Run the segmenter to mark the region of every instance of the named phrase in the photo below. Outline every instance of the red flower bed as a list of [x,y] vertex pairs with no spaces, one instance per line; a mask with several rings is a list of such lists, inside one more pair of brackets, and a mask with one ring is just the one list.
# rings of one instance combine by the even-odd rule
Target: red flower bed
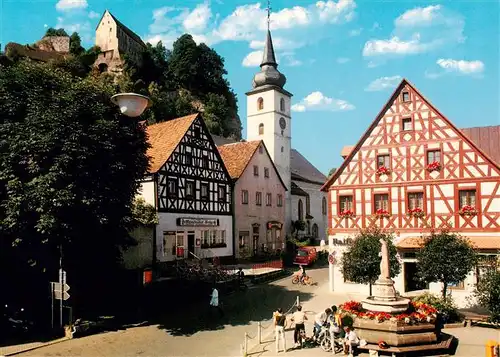
[[344,210],[339,213],[339,216],[343,218],[353,217],[355,215],[353,211],[351,210]]
[[390,217],[390,213],[386,210],[382,209],[378,209],[377,211],[376,209],[375,215],[379,217]]
[[425,216],[425,213],[421,208],[417,207],[418,208],[410,209],[408,211],[408,215],[413,217],[422,218]]
[[435,171],[439,171],[441,167],[440,163],[435,161],[427,165],[427,170],[430,172]]
[[376,174],[379,176],[384,175],[388,175],[390,174],[390,170],[384,166],[382,166],[377,169]]
[[470,205],[466,205],[462,207],[459,212],[460,215],[469,216],[473,216],[477,215],[477,211],[476,207]]
[[366,319],[375,320],[378,322],[382,322],[387,320],[394,321],[403,322],[407,324],[412,324],[422,322],[434,322],[436,318],[437,310],[432,306],[416,302],[410,302],[409,312],[396,315],[392,315],[385,312],[378,312],[368,311],[363,309],[361,303],[354,301],[350,301],[340,305],[340,309],[341,313],[351,315],[352,317]]

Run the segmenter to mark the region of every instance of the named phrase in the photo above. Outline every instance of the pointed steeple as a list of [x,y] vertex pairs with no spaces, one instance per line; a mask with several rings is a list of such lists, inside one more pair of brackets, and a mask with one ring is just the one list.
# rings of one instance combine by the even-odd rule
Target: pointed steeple
[[275,56],[273,44],[270,30],[268,28],[267,35],[267,36],[263,53],[263,58],[262,62],[260,66],[261,67],[265,65],[269,65],[274,67],[276,68],[279,66],[277,65]]
[[270,28],[270,3],[268,0],[267,15],[267,35],[265,44],[263,52],[263,57],[262,62],[260,65],[261,71],[254,76],[253,80],[252,85],[254,89],[265,86],[271,86],[278,87],[282,89],[286,82],[286,77],[281,73],[277,69],[278,65],[276,60]]

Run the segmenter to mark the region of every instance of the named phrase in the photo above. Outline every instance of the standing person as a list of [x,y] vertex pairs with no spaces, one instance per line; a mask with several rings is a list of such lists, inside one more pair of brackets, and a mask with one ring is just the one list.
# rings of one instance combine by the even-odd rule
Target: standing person
[[286,351],[285,326],[286,320],[286,315],[283,314],[283,312],[282,308],[280,308],[273,314],[274,318],[275,329],[276,349],[276,353],[279,353],[279,341],[280,337],[281,337],[283,345],[283,349],[285,353]]
[[301,346],[300,345],[298,341],[298,338],[301,330],[305,331],[305,320],[307,320],[307,316],[305,314],[302,310],[302,306],[298,305],[300,306],[297,306],[297,310],[292,316],[291,321],[295,322],[294,339],[295,347]]
[[238,283],[240,288],[242,288],[244,284],[244,273],[241,267],[239,267],[239,269],[237,273],[236,273],[238,277]]
[[223,314],[223,312],[220,306],[219,305],[219,293],[214,283],[212,290],[210,303],[210,307],[212,311],[216,310],[218,311],[220,316],[224,315]]

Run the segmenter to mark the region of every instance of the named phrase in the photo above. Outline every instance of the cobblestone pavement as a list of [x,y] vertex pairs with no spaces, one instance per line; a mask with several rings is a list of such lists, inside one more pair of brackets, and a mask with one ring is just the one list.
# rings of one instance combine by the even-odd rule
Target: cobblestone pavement
[[313,286],[302,286],[292,285],[290,276],[274,283],[258,285],[247,291],[220,298],[224,307],[225,316],[210,321],[206,312],[209,299],[208,295],[205,304],[183,311],[176,311],[176,306],[163,306],[158,309],[159,324],[126,329],[79,338],[27,352],[17,355],[22,357],[33,356],[92,357],[166,356],[170,357],[179,356],[241,356],[240,348],[246,332],[253,336],[257,334],[257,322],[270,320],[273,311],[280,307],[287,309],[292,306],[298,296],[303,303],[314,297],[316,291],[322,288],[323,284],[328,278],[328,268],[308,269],[308,273],[319,285]]

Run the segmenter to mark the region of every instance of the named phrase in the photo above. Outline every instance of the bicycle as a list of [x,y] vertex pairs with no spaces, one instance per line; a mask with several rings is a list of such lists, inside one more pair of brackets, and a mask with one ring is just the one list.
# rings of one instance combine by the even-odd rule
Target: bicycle
[[332,352],[332,344],[335,354],[342,352],[344,350],[343,341],[339,334],[333,334],[334,338],[332,342],[332,334],[330,330],[329,326],[322,326],[322,327],[317,340],[319,344],[323,351],[328,352]]
[[300,275],[294,275],[292,278],[292,284],[299,284],[299,283],[303,285],[311,285],[313,284],[312,279],[311,277],[307,276],[305,278]]

